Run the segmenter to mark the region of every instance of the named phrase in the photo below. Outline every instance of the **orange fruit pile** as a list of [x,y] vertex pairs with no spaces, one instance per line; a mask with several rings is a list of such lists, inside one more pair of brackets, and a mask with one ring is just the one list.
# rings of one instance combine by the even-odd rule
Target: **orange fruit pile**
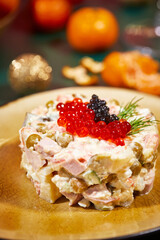
[[73,13],[70,17],[67,26],[67,37],[68,41],[73,48],[80,51],[87,52],[92,52],[106,49],[113,45],[117,40],[119,33],[119,29],[117,21],[115,17],[110,11],[105,9],[106,8],[100,8],[86,7],[78,10]]
[[130,52],[123,52],[125,53],[117,52],[113,52],[107,56],[106,57],[103,62],[104,64],[104,68],[101,74],[104,81],[110,85],[117,87],[125,87],[134,88],[138,90],[153,94],[160,95],[160,73],[158,73],[159,67],[159,63],[150,57],[151,56],[144,55],[137,51],[132,51]]

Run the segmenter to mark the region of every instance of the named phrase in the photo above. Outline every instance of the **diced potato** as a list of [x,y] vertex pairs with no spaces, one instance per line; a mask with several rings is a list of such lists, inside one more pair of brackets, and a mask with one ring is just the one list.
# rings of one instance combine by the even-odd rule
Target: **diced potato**
[[40,186],[40,197],[45,200],[51,203],[54,203],[57,199],[61,197],[61,194],[56,186],[50,181],[50,183],[42,182]]
[[43,167],[39,170],[38,171],[34,171],[31,164],[28,163],[24,152],[22,156],[21,166],[27,173],[27,177],[31,179],[34,182],[40,183],[40,197],[47,201],[51,203],[54,203],[61,195],[58,189],[54,183],[52,182],[51,181],[52,175],[52,171],[53,171],[50,166],[46,165],[48,166]]

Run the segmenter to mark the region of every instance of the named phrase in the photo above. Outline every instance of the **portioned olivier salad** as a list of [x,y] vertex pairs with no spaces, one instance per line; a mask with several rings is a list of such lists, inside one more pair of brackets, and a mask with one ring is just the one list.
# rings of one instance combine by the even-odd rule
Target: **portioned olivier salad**
[[133,201],[135,193],[144,194],[149,193],[152,188],[155,174],[155,166],[159,139],[157,126],[155,118],[148,108],[139,108],[139,100],[132,99],[128,104],[123,107],[119,105],[117,100],[108,99],[107,102],[104,100],[100,100],[98,96],[94,94],[90,100],[86,97],[82,95],[70,94],[72,95],[58,96],[56,100],[47,102],[45,106],[40,106],[32,111],[31,113],[27,113],[24,124],[20,131],[21,148],[23,153],[22,156],[21,167],[25,169],[27,177],[31,179],[40,197],[51,203],[53,203],[63,195],[69,200],[69,205],[77,204],[82,207],[89,207],[91,203],[99,210],[111,210],[116,206],[129,206]]

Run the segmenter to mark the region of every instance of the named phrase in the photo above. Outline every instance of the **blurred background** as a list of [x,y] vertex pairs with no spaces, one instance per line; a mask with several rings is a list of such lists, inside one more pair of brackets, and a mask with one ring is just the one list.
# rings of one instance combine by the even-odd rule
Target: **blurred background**
[[[0,106],[20,97],[36,92],[66,87],[87,85],[108,86],[127,87],[152,94],[160,95],[160,78],[159,71],[160,49],[160,1],[148,0],[6,0],[0,0]],[[84,61],[84,57],[89,57],[89,60]],[[150,54],[147,58],[142,54]],[[77,71],[76,66],[80,66]]]

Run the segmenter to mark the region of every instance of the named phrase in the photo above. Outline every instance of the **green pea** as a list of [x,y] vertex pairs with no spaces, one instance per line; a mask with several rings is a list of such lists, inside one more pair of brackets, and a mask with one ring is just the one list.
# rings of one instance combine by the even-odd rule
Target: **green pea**
[[51,132],[48,132],[46,136],[49,138],[52,138],[50,139],[55,140],[55,134]]
[[44,135],[46,132],[46,125],[43,123],[38,123],[37,126],[39,127],[36,128],[37,132],[42,132]]
[[27,138],[26,143],[27,148],[34,147],[34,145],[38,143],[38,141],[42,140],[41,139],[41,136],[37,134],[32,134]]
[[64,148],[68,146],[69,143],[73,140],[73,136],[70,134],[63,132],[65,133],[60,133],[56,139],[57,143],[62,147],[64,147]]

